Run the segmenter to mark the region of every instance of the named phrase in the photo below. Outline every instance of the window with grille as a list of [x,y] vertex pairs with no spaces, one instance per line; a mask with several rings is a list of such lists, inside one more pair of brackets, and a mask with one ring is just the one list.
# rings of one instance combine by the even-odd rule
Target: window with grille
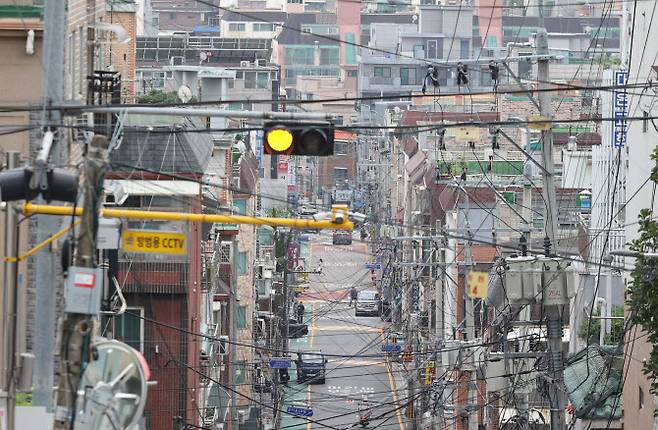
[[220,264],[227,264],[231,262],[231,253],[232,245],[229,241],[220,245]]

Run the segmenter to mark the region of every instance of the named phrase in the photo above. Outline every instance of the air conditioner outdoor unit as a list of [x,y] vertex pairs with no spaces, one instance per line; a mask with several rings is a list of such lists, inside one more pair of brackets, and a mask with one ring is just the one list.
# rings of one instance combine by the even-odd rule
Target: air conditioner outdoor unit
[[265,67],[267,63],[267,60],[265,59],[256,59],[254,63],[255,66],[260,67]]
[[248,61],[240,61],[240,67],[250,67],[250,62]]
[[185,57],[181,56],[172,56],[170,59],[170,65],[174,66],[183,65],[185,64]]

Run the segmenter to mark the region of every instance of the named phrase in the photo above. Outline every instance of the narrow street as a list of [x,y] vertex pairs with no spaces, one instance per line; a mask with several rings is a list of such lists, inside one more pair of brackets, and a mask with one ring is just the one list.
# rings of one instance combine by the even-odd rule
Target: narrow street
[[349,290],[353,284],[359,291],[369,289],[372,284],[370,272],[364,264],[372,259],[365,244],[355,240],[352,245],[331,245],[331,235],[324,233],[312,237],[310,252],[313,262],[323,259],[323,274],[309,276],[310,288],[300,297],[306,307],[305,321],[309,326],[309,336],[290,340],[290,350],[294,359],[299,350],[321,351],[327,360],[324,384],[296,383],[297,374],[294,368],[290,374],[291,381],[286,391],[284,410],[290,405],[304,405],[312,408],[313,414],[309,420],[284,414],[280,429],[345,429],[359,426],[359,404],[365,405],[364,400],[372,408],[369,428],[390,429],[402,429],[403,409],[398,412],[396,404],[399,397],[404,396],[402,380],[395,380],[394,375],[399,375],[399,371],[390,372],[381,350],[382,336],[388,325],[375,316],[355,317],[354,308],[349,306]]

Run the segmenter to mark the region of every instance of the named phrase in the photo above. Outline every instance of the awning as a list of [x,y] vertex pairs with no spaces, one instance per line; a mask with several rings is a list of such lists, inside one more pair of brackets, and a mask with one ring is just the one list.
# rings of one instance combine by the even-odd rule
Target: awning
[[104,187],[106,192],[114,194],[123,193],[127,196],[197,196],[200,192],[200,184],[194,181],[170,180],[104,180]]

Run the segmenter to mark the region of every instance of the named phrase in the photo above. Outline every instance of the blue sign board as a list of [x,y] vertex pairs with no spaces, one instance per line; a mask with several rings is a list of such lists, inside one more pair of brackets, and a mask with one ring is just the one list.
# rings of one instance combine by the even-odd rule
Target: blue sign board
[[366,263],[365,267],[369,270],[381,270],[382,268],[382,267],[381,263],[377,263],[369,262],[370,263]]
[[[613,93],[613,147],[624,147],[626,143],[627,131],[628,100],[626,91],[623,87],[622,89],[616,89]],[[618,70],[614,72],[613,83],[614,86],[624,86],[627,84],[628,72],[627,70]]]
[[287,413],[291,415],[302,417],[309,417],[313,416],[313,412],[312,409],[306,407],[296,406],[288,406],[286,410]]
[[401,352],[401,345],[392,343],[390,344],[382,344],[381,346],[382,352],[389,353],[397,353]]
[[281,358],[270,358],[269,361],[269,367],[275,369],[287,369],[291,367],[291,362],[290,358],[286,358],[285,357]]

